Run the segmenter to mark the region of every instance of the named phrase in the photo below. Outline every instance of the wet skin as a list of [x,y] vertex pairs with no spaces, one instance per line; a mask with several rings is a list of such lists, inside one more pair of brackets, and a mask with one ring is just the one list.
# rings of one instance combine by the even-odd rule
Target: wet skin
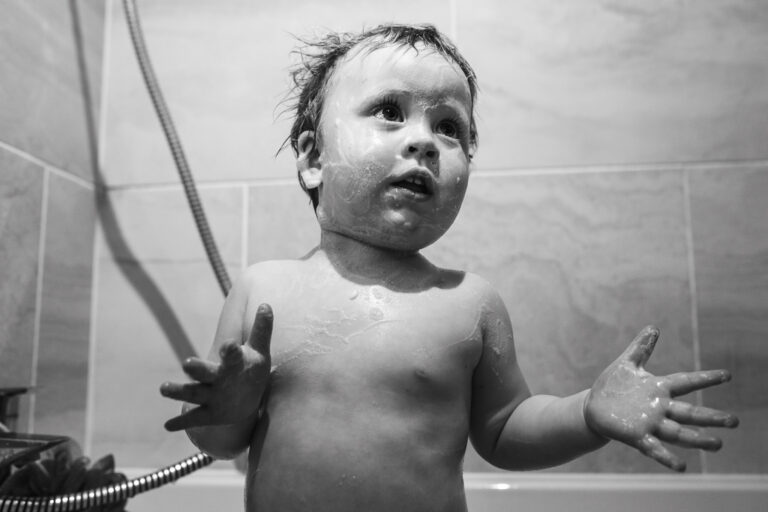
[[[437,240],[454,221],[463,200],[469,173],[469,130],[471,102],[467,81],[458,67],[432,51],[389,47],[367,53],[355,52],[343,62],[331,78],[318,134],[303,134],[297,164],[306,182],[317,182],[322,201],[316,211],[321,230],[342,234],[369,245],[390,250],[417,251]],[[407,183],[408,179],[418,181],[415,187]]]
[[556,465],[602,446],[609,438],[625,442],[671,468],[682,469],[682,462],[661,446],[661,442],[711,450],[719,448],[719,440],[680,425],[735,426],[734,416],[673,400],[675,396],[726,381],[727,372],[717,371],[656,377],[642,369],[659,334],[651,328],[642,332],[626,352],[599,377],[593,388],[565,398],[530,394],[516,360],[512,330],[505,306],[490,285],[474,275],[436,268],[417,252],[447,231],[462,203],[468,176],[468,125],[471,108],[467,83],[458,67],[431,51],[386,47],[370,52],[352,52],[333,74],[319,132],[301,134],[297,164],[307,186],[318,188],[321,244],[302,260],[265,262],[250,267],[229,293],[208,361],[193,358],[183,365],[195,383],[165,383],[160,391],[166,396],[187,402],[182,415],[167,422],[169,430],[187,429],[194,443],[215,456],[232,457],[250,447],[246,494],[247,510],[270,511],[461,511],[466,510],[460,464],[469,437],[482,457],[503,468],[524,469]]
[[[483,309],[485,283],[459,273],[436,269],[418,256],[384,279],[342,276],[324,251],[317,251],[308,260],[283,264],[250,288],[249,304],[271,303],[276,312],[272,348],[272,373],[264,417],[256,425],[249,459],[248,510],[366,510],[465,511],[461,462],[468,438],[473,374],[482,352]],[[288,285],[293,293],[284,294],[280,287]],[[243,320],[254,316],[250,309]]]

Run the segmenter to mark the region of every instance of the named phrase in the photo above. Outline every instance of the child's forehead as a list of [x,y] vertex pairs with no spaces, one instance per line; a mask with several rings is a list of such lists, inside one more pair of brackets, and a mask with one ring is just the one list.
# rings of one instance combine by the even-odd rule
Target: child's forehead
[[412,45],[405,43],[385,43],[374,41],[364,41],[351,49],[337,65],[337,69],[344,67],[356,68],[364,73],[376,68],[377,65],[384,64],[395,65],[405,63],[417,63],[421,65],[440,66],[450,66],[459,69],[458,65],[449,57],[440,53],[435,49],[419,42]]
[[469,94],[469,83],[459,65],[449,57],[421,43],[416,43],[415,47],[408,44],[380,44],[363,42],[350,50],[346,56],[339,61],[329,82],[338,85],[344,82],[374,87],[386,82],[420,84],[419,79],[426,79],[430,88],[442,84],[452,84],[454,88],[458,87]]

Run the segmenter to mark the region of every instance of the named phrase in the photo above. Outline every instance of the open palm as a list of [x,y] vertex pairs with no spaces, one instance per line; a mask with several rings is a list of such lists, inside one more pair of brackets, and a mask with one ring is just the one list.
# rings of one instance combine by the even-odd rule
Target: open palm
[[691,427],[735,427],[739,420],[733,415],[725,412],[680,401],[674,398],[708,387],[720,384],[730,380],[730,374],[724,370],[716,370],[676,373],[664,376],[655,376],[643,368],[654,350],[660,331],[650,326],[644,329],[631,343],[624,353],[609,366],[597,379],[590,392],[585,405],[585,418],[591,429],[604,437],[617,440],[635,448],[664,465],[677,471],[685,471],[685,461],[670,451],[663,443],[684,447],[713,451],[718,450],[722,444],[719,438]]

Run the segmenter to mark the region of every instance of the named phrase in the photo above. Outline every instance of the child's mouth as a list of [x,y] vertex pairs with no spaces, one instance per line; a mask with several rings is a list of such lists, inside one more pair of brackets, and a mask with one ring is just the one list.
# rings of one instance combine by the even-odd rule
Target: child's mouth
[[428,196],[432,194],[431,188],[425,178],[420,176],[411,176],[402,180],[391,183],[393,187],[404,189],[409,191],[419,196]]

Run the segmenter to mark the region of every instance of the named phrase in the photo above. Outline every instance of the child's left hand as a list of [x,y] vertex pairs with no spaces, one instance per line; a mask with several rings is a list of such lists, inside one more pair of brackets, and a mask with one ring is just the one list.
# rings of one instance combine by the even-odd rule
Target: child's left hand
[[634,339],[625,352],[600,375],[590,391],[585,403],[584,414],[586,422],[591,429],[604,437],[617,440],[633,447],[662,464],[676,471],[685,471],[685,461],[670,451],[661,441],[680,446],[715,451],[723,445],[719,438],[699,431],[686,425],[706,427],[736,427],[739,421],[734,415],[710,408],[693,405],[673,398],[701,389],[729,381],[730,375],[726,370],[716,370],[676,373],[665,376],[656,376],[643,369],[654,348],[660,332],[649,325]]

